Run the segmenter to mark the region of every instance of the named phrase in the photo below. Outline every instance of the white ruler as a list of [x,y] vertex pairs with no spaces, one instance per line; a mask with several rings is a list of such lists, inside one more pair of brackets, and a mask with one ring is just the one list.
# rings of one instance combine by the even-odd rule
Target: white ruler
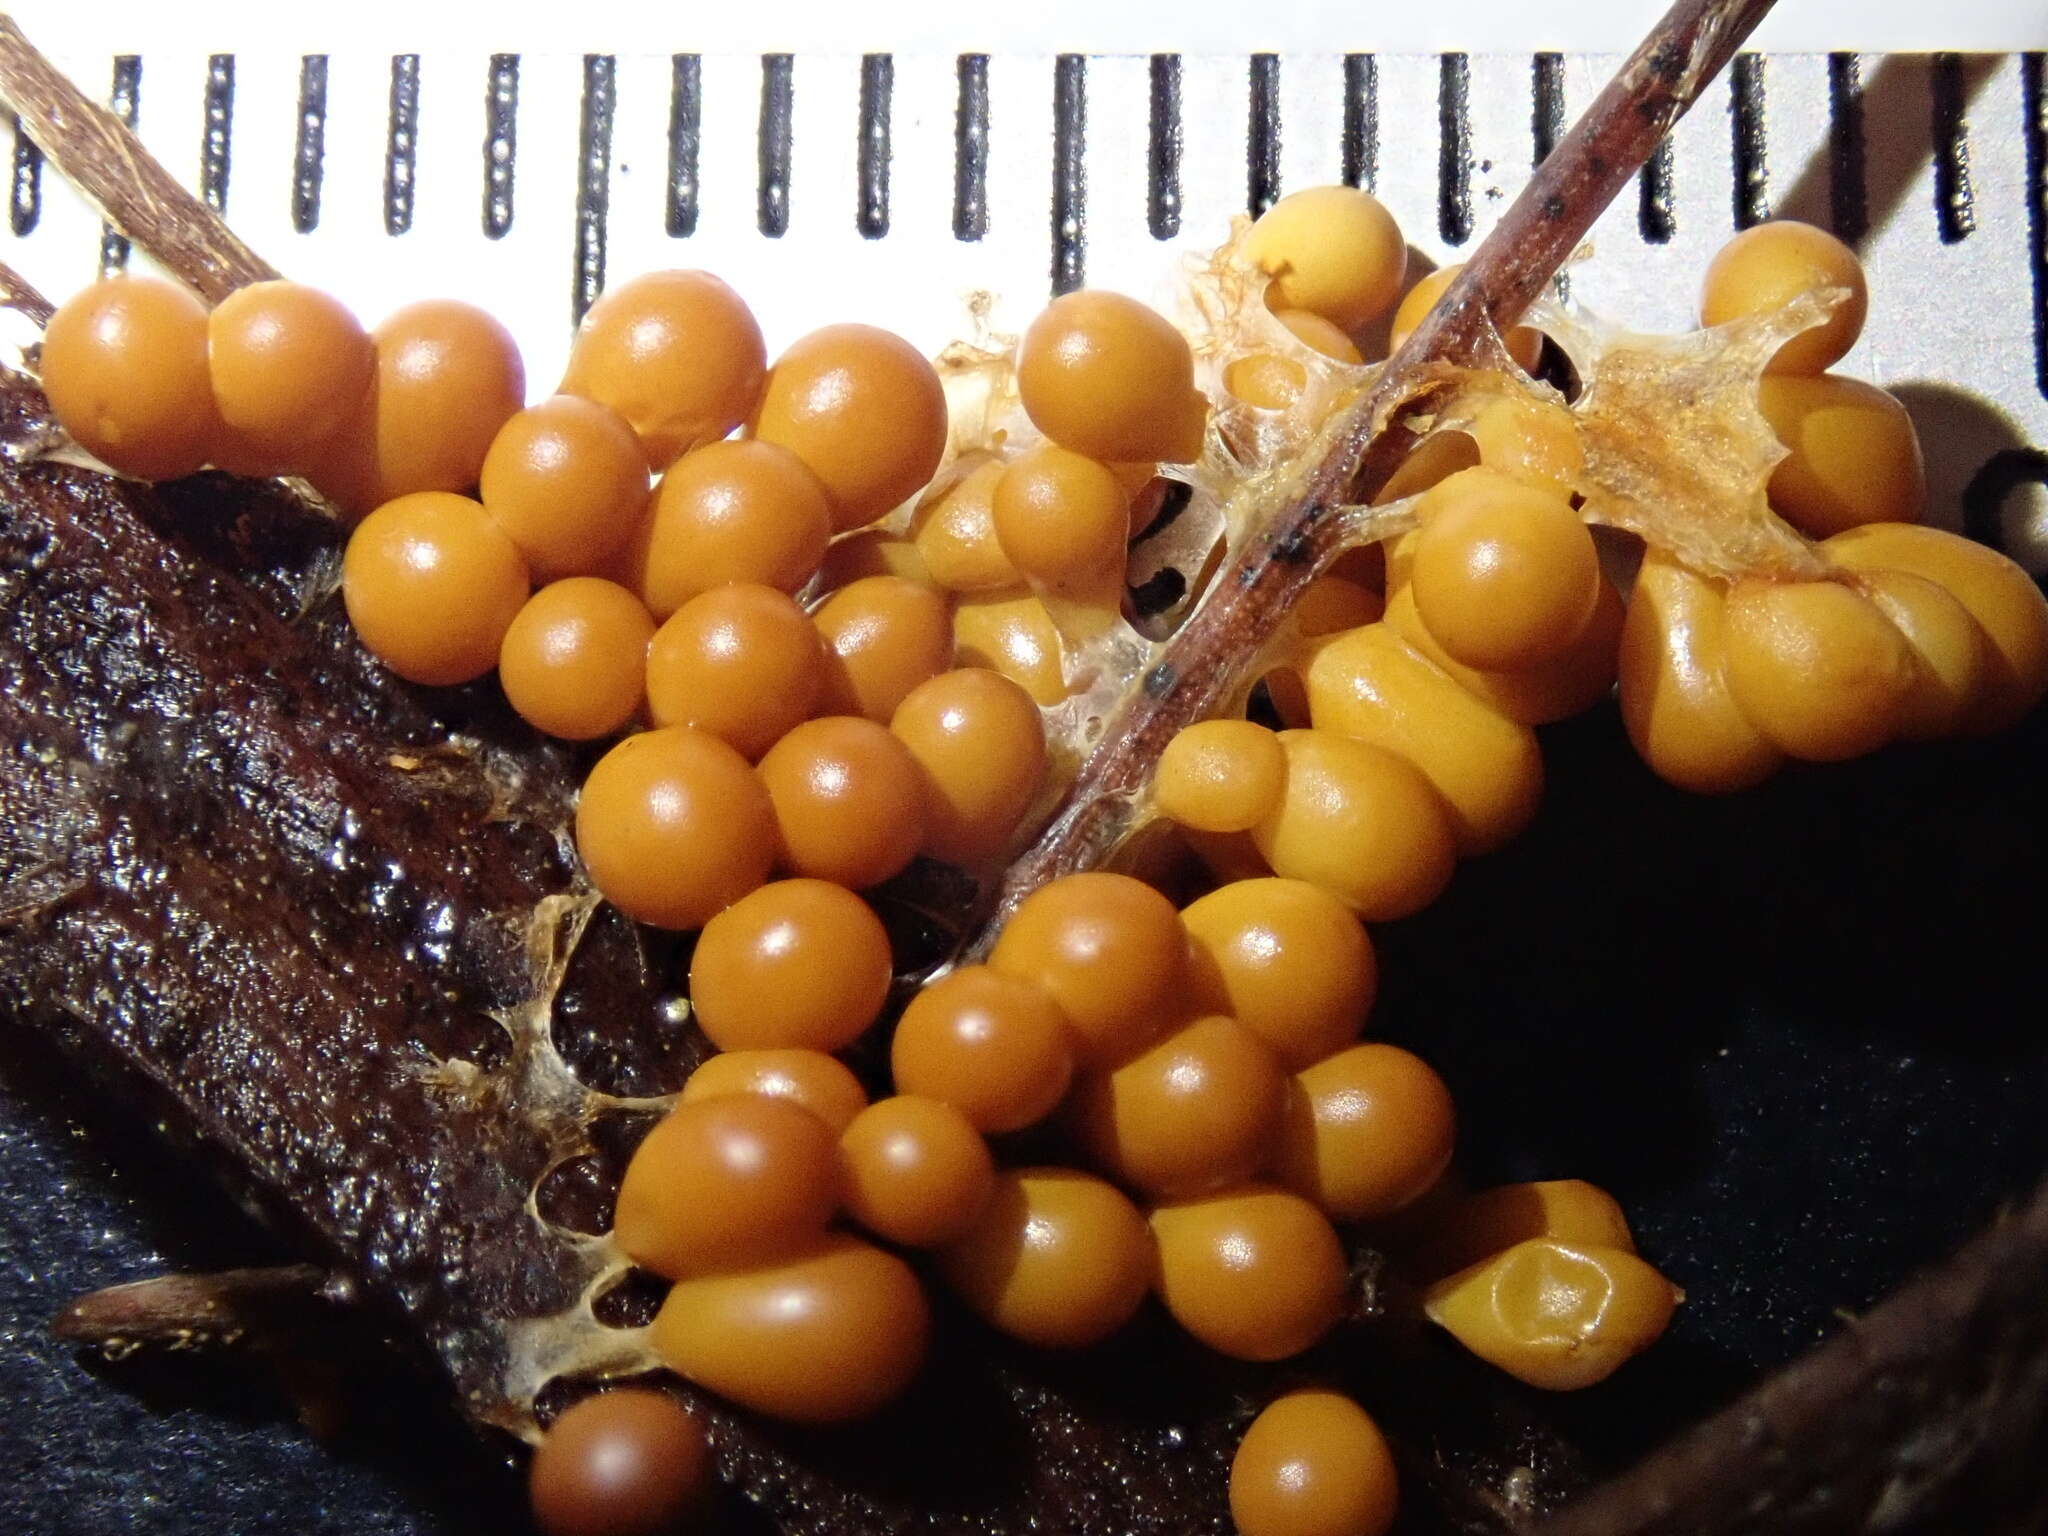
[[[1615,61],[1606,55],[1298,52],[1235,54],[494,53],[440,37],[416,53],[154,44],[142,54],[60,53],[73,79],[131,112],[151,152],[217,203],[249,244],[286,272],[337,291],[370,320],[409,299],[448,293],[485,305],[520,335],[535,395],[557,381],[576,313],[608,281],[675,264],[719,271],[753,302],[774,349],[814,325],[851,317],[892,326],[930,350],[963,331],[969,291],[997,294],[997,324],[1017,329],[1056,286],[1084,281],[1171,303],[1181,258],[1218,244],[1233,214],[1290,188],[1350,178],[1376,190],[1430,263],[1461,259],[1523,185],[1540,150],[1605,81]],[[1921,424],[1937,518],[1959,521],[1967,494],[1974,530],[2047,569],[2048,319],[2048,90],[2042,54],[1923,55],[1745,54],[1681,124],[1661,159],[1601,222],[1575,292],[1592,306],[1647,330],[1686,326],[1705,261],[1736,227],[1778,213],[1834,227],[1862,250],[1872,272],[1871,324],[1845,366],[1902,393]],[[93,214],[17,136],[0,257],[59,298],[120,257]]]

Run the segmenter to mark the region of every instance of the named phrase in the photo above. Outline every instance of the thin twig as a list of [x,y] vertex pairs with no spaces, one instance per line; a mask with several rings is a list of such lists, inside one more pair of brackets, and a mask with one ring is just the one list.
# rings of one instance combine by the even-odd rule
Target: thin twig
[[280,275],[245,246],[218,215],[178,183],[115,115],[91,101],[27,40],[10,16],[0,12],[0,95],[15,111],[23,129],[51,161],[120,230],[211,303],[240,287]]
[[201,1274],[171,1274],[95,1291],[71,1303],[53,1320],[53,1332],[60,1338],[120,1354],[151,1346],[181,1350],[212,1346],[229,1347],[276,1332],[281,1325],[304,1322],[307,1314],[331,1305],[328,1273],[314,1265],[237,1269]]
[[[1521,316],[1613,200],[1772,6],[1772,0],[1678,0],[1537,171],[1437,306],[1387,364],[1331,436],[1322,458],[1264,524],[1250,530],[1202,604],[1110,724],[1078,774],[1060,813],[994,892],[992,916],[998,921],[1035,887],[1100,862],[1120,838],[1135,800],[1165,744],[1183,727],[1216,712],[1237,694],[1298,595],[1345,543],[1344,521],[1336,512],[1383,485],[1415,440],[1398,418],[1430,400],[1458,365],[1480,358],[1491,327],[1503,333]],[[973,953],[987,947],[986,929]]]

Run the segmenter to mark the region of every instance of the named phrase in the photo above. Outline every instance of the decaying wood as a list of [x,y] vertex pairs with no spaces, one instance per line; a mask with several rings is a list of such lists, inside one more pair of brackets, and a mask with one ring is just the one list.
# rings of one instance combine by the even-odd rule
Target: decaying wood
[[[531,914],[576,884],[556,840],[579,765],[478,696],[411,690],[366,662],[321,590],[336,532],[261,490],[216,480],[158,493],[65,467],[0,462],[0,999],[9,1021],[42,1030],[199,1150],[321,1264],[272,1278],[148,1283],[81,1302],[65,1326],[96,1339],[169,1332],[341,1266],[369,1309],[411,1330],[479,1421],[504,1422],[505,1325],[568,1307],[582,1278],[574,1232],[604,1225],[607,1142],[558,1102],[534,1102],[496,1015],[531,994]],[[711,1406],[723,1475],[790,1532],[1221,1533],[1228,1452],[1267,1375],[1207,1360],[1158,1333],[1080,1363],[1035,1361],[945,1317],[938,1367],[896,1417],[834,1438],[781,1430]],[[2048,1196],[1940,1274],[1891,1302],[1741,1407],[1562,1518],[1556,1536],[1928,1531],[1996,1480],[1978,1475],[2012,1433],[2040,1435]],[[1393,415],[1433,387],[1427,358],[1457,361],[1514,318],[1768,6],[1765,0],[1683,0],[1572,133],[1278,516],[1258,531],[1083,773],[1075,804],[1008,888],[1013,896],[1101,847],[1092,805],[1115,811],[1171,732],[1210,708],[1335,543],[1339,509],[1381,476],[1406,445]],[[1313,1364],[1388,1385],[1390,1427],[1409,1444],[1482,1445],[1455,1476],[1427,1457],[1404,1470],[1438,1490],[1453,1529],[1508,1531],[1570,1483],[1569,1455],[1501,1401],[1483,1373],[1362,1325]],[[273,273],[0,21],[0,86],[48,153],[129,235],[210,298]],[[626,1095],[673,1088],[702,1044],[663,1004],[677,967],[661,941],[612,921],[593,924],[559,997],[552,1036],[579,1076]],[[43,409],[32,387],[0,382],[0,438]],[[1505,1504],[1486,1481],[1536,1467],[1534,1499]],[[35,296],[0,271],[0,298],[38,318]],[[598,1171],[530,1204],[535,1188],[586,1162]]]

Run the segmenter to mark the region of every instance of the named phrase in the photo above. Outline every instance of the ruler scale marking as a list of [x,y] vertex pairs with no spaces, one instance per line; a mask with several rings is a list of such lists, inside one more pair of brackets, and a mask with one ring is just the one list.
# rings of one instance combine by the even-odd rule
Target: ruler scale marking
[[15,237],[28,236],[38,225],[41,212],[41,180],[43,155],[21,126],[19,116],[11,117],[13,144],[9,200],[9,224]]
[[700,212],[701,185],[700,172],[703,97],[700,54],[682,53],[672,55],[670,112],[668,122],[668,180],[665,214],[665,232],[672,238],[688,238],[696,233]]
[[990,121],[987,53],[959,54],[956,64],[955,156],[952,230],[955,241],[978,242],[988,233],[987,179]]
[[420,55],[399,53],[391,58],[384,196],[384,224],[388,235],[397,236],[406,233],[412,225],[418,145],[418,115],[420,80]]
[[1147,227],[1155,240],[1170,240],[1180,235],[1182,220],[1182,190],[1181,181],[1183,138],[1181,94],[1182,66],[1179,54],[1153,54],[1149,60],[1148,143],[1147,187],[1148,191]]
[[861,61],[859,105],[858,198],[856,225],[864,239],[877,240],[888,234],[890,222],[891,119],[894,76],[893,57],[888,54],[868,54]]
[[1448,244],[1457,247],[1469,241],[1474,231],[1471,185],[1471,139],[1469,89],[1469,57],[1463,53],[1445,53],[1440,57],[1439,110],[1439,177],[1437,220],[1440,237]]
[[1532,62],[1532,106],[1531,123],[1532,145],[1531,168],[1540,167],[1555,149],[1564,131],[1565,116],[1563,55],[1555,52],[1541,52],[1534,56]]
[[1344,56],[1344,117],[1342,135],[1342,180],[1346,185],[1373,191],[1378,179],[1379,140],[1378,61],[1372,53],[1351,53]]
[[1673,149],[1668,137],[1659,144],[1638,175],[1639,193],[1638,223],[1642,238],[1648,245],[1664,245],[1671,241],[1677,228],[1675,207]]
[[324,174],[328,55],[307,53],[301,60],[293,166],[291,201],[292,228],[299,234],[312,233],[319,225]]
[[[138,126],[142,62],[139,55],[119,55],[114,59],[109,102],[110,110],[131,130]],[[125,271],[131,254],[131,241],[109,223],[102,221],[98,258],[100,274],[104,277]],[[209,82],[208,116],[212,113],[211,86]]]
[[200,190],[204,202],[217,213],[225,213],[229,188],[235,79],[235,55],[227,53],[210,55],[205,91]]
[[612,130],[616,99],[616,58],[610,55],[588,54],[583,58],[583,85],[578,138],[578,175],[575,220],[575,269],[571,319],[578,324],[604,290],[606,278],[606,244],[609,209]]
[[1933,140],[1935,209],[1942,243],[1955,244],[1967,238],[1976,228],[1973,185],[1970,172],[1967,96],[1962,57],[1954,53],[1938,53],[1932,57],[1930,75],[1930,127]]
[[1863,78],[1860,56],[1852,52],[1836,52],[1829,55],[1829,180],[1830,218],[1835,236],[1852,245],[1862,242],[1868,231],[1867,160],[1865,137]]
[[2022,57],[2023,140],[2024,144],[2029,255],[2031,272],[2036,388],[2044,399],[2048,399],[2048,53],[2036,51]]
[[482,228],[487,239],[500,240],[511,231],[515,214],[518,116],[521,58],[518,53],[495,53],[490,57],[486,95],[486,131],[483,149],[485,176]]
[[1053,156],[1051,289],[1056,296],[1082,288],[1085,280],[1086,212],[1086,58],[1070,53],[1057,56],[1054,73],[1054,151]]
[[1766,124],[1767,104],[1764,56],[1753,52],[1739,53],[1731,66],[1730,83],[1731,94],[1730,107],[1734,226],[1740,231],[1770,219]]
[[1255,218],[1263,214],[1281,195],[1280,153],[1281,149],[1280,61],[1276,53],[1252,54],[1249,67],[1249,101],[1247,131],[1247,212]]
[[761,56],[762,82],[758,128],[757,224],[761,235],[778,239],[788,231],[792,145],[793,81],[793,55],[782,53]]

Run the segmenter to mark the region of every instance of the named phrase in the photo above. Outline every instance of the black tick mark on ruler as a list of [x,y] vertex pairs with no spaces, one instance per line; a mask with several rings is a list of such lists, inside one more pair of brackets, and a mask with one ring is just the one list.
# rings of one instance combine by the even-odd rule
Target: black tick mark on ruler
[[1463,245],[1473,234],[1471,187],[1471,133],[1469,103],[1469,59],[1464,53],[1447,53],[1440,56],[1438,225],[1441,238],[1450,245]]
[[1767,155],[1765,60],[1756,53],[1741,53],[1735,59],[1731,73],[1730,117],[1733,178],[1733,218],[1736,229],[1748,229],[1770,218]]
[[873,241],[888,234],[890,223],[891,122],[893,87],[893,58],[887,54],[869,54],[862,58],[859,97],[858,186],[857,227],[862,236]]
[[664,225],[673,240],[685,240],[696,233],[696,205],[699,196],[696,166],[705,146],[705,61],[695,53],[676,53],[668,62],[668,212]]
[[1955,53],[1939,53],[1931,61],[1930,84],[1931,130],[1933,142],[1935,207],[1940,238],[1946,244],[1959,243],[1973,232],[1976,224],[1966,116],[1966,92],[1962,57]]
[[701,58],[696,54],[672,55],[671,99],[668,126],[668,182],[664,229],[671,238],[684,238],[695,234],[699,218],[702,103]]
[[2048,397],[2048,54],[2033,51],[2022,56],[2023,132],[2025,161],[2028,241],[2033,287],[2033,317],[2037,388]]
[[1547,52],[1534,55],[1532,63],[1532,167],[1540,166],[1554,150],[1562,135],[1564,123],[1564,96],[1563,57],[1560,53]]
[[217,213],[225,211],[228,195],[235,80],[235,57],[231,54],[210,55],[205,93],[200,188],[204,202]]
[[18,116],[11,119],[13,150],[9,196],[9,220],[12,233],[17,236],[27,235],[35,229],[40,217],[41,174],[43,159],[41,152],[25,132]]
[[418,54],[395,54],[391,60],[384,197],[384,220],[387,234],[397,236],[411,228],[414,201],[420,78],[420,60]]
[[615,105],[615,58],[608,55],[589,54],[584,56],[583,89],[579,131],[578,178],[575,225],[575,266],[571,316],[578,323],[604,290],[612,134]]
[[1867,167],[1864,121],[1864,89],[1860,58],[1852,52],[1835,52],[1828,57],[1830,216],[1835,236],[1850,244],[1861,241],[1868,229],[1866,177]]
[[989,115],[988,54],[961,54],[956,62],[957,90],[955,125],[955,154],[952,229],[956,240],[970,242],[984,239],[988,228],[987,193],[986,185],[990,123]]
[[1085,172],[1086,110],[1086,60],[1080,54],[1062,54],[1056,59],[1054,77],[1054,144],[1051,224],[1052,244],[1051,287],[1056,296],[1080,288],[1085,282],[1086,177]]
[[1169,240],[1180,234],[1182,213],[1181,167],[1183,140],[1181,109],[1182,58],[1177,54],[1155,54],[1150,57],[1147,211],[1148,230],[1156,240]]
[[1280,59],[1275,53],[1252,54],[1249,69],[1249,106],[1247,130],[1247,211],[1255,218],[1265,212],[1281,195],[1280,151],[1281,147]]
[[324,135],[327,105],[328,57],[322,53],[302,56],[299,88],[291,199],[293,228],[300,234],[312,232],[319,224],[324,167]]
[[758,123],[757,227],[762,235],[777,239],[787,232],[790,214],[789,203],[792,151],[793,55],[783,53],[762,55],[762,83]]
[[[110,110],[126,126],[132,130],[138,125],[141,76],[141,58],[136,55],[120,55],[114,61],[109,103]],[[99,258],[102,277],[125,271],[131,252],[130,241],[110,224],[102,223]]]
[[1378,76],[1376,55],[1355,52],[1344,56],[1344,97],[1341,157],[1343,183],[1370,191],[1376,186],[1379,142]]
[[502,239],[511,229],[515,212],[517,126],[520,80],[520,54],[499,52],[490,58],[485,102],[486,132],[483,150],[484,171],[483,232],[489,239]]
[[1656,245],[1669,244],[1676,230],[1672,143],[1668,137],[1659,142],[1639,173],[1639,229],[1645,243]]

